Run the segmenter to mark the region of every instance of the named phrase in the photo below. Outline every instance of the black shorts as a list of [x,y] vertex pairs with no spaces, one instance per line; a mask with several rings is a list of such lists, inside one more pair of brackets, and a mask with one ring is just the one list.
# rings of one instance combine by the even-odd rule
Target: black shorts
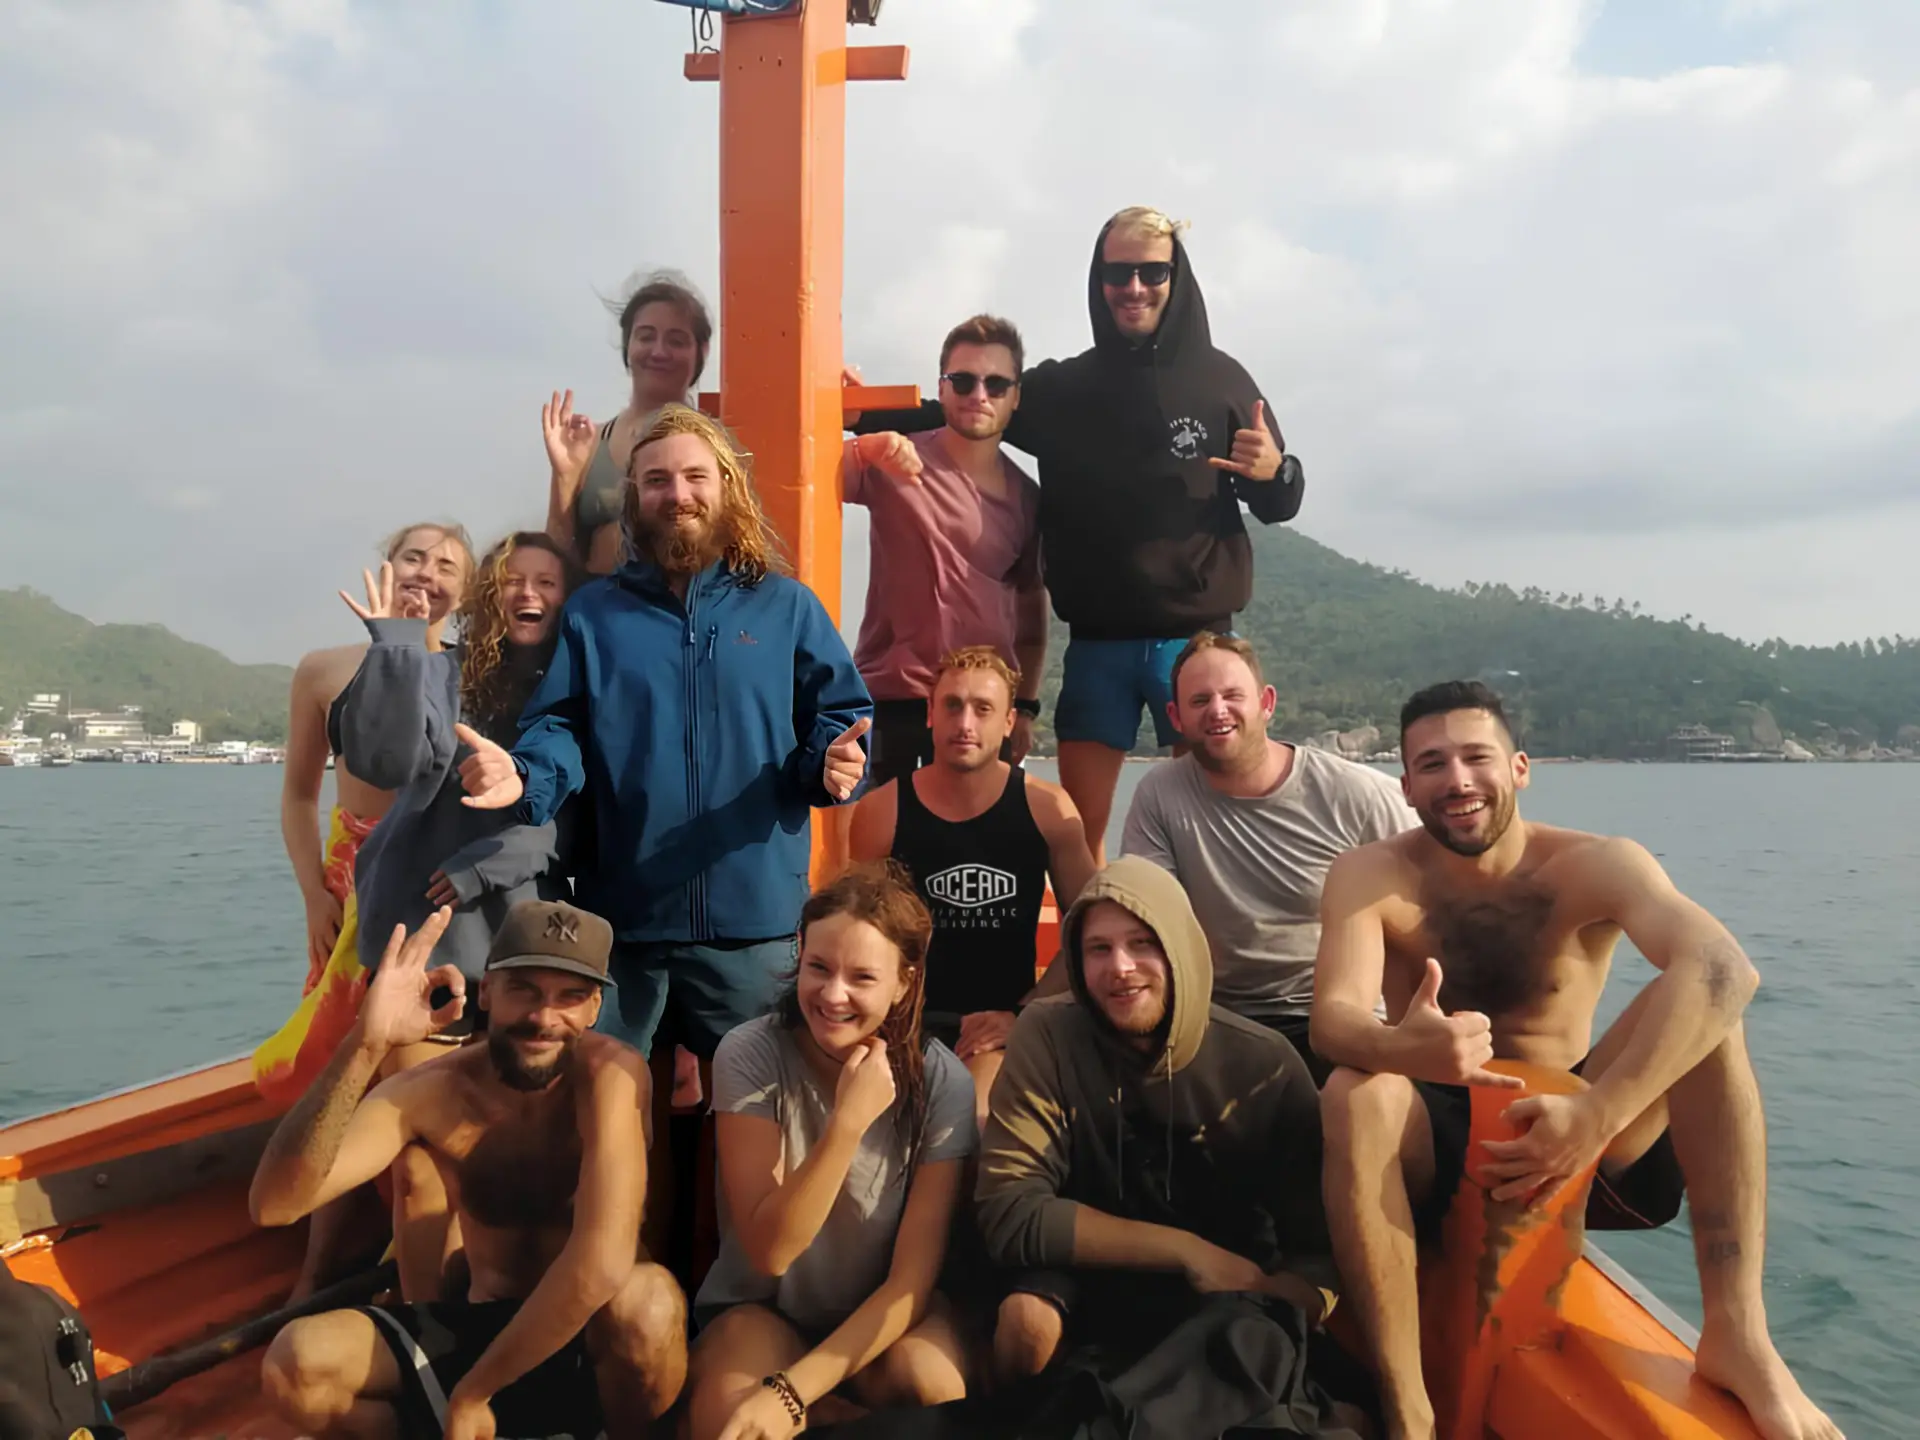
[[[1676,1219],[1685,1195],[1685,1184],[1669,1132],[1664,1131],[1638,1160],[1612,1175],[1596,1172],[1588,1198],[1585,1224],[1589,1230],[1643,1230],[1659,1228]],[[1423,1245],[1435,1243],[1464,1173],[1471,1129],[1471,1088],[1415,1080],[1413,1084],[1427,1106],[1435,1163],[1434,1182],[1427,1197],[1413,1206],[1417,1237]],[[1583,1058],[1571,1071],[1579,1075],[1587,1062]]]
[[1247,1017],[1288,1041],[1305,1064],[1317,1089],[1323,1089],[1333,1067],[1315,1053],[1310,1044],[1310,1017],[1304,1013]]
[[925,699],[881,700],[875,702],[867,778],[868,788],[876,788],[909,773],[923,763],[932,763],[932,736],[927,724],[927,703]]
[[[444,1425],[447,1397],[521,1308],[518,1300],[480,1302],[444,1302],[364,1308],[397,1360],[403,1378],[400,1404],[403,1433],[439,1434]],[[603,1429],[595,1373],[581,1336],[577,1335],[553,1355],[491,1398],[499,1435],[520,1440],[591,1440]]]

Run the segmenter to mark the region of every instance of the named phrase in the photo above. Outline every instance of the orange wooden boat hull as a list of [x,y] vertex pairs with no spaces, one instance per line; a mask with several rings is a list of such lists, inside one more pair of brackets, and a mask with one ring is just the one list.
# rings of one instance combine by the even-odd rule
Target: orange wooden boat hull
[[[0,1129],[0,1243],[21,1278],[49,1285],[79,1305],[95,1333],[103,1377],[265,1313],[281,1302],[294,1281],[305,1242],[304,1226],[266,1231],[251,1225],[245,1200],[252,1168],[277,1111],[256,1092],[247,1060],[237,1059]],[[1500,1240],[1509,1259],[1496,1264],[1513,1309],[1462,1354],[1429,1353],[1436,1390],[1478,1389],[1477,1414],[1457,1424],[1447,1440],[1709,1440],[1756,1440],[1739,1404],[1694,1376],[1686,1328],[1593,1250],[1552,1275],[1518,1276],[1525,1258],[1509,1233]],[[139,1440],[292,1436],[260,1403],[257,1353],[238,1357],[116,1418]],[[1428,1314],[1475,1303],[1460,1290],[1487,1281],[1482,1256],[1466,1255],[1445,1267],[1425,1298]],[[1057,917],[1049,906],[1036,954],[1041,968],[1057,944]],[[1460,1343],[1464,1327],[1447,1323],[1438,1349]],[[1454,1229],[1468,1246],[1487,1243],[1486,1230]]]

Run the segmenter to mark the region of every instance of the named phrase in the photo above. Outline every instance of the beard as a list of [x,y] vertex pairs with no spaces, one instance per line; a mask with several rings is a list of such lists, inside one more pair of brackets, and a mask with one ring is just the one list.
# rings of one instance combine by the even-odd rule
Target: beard
[[1221,754],[1209,750],[1203,741],[1194,744],[1189,752],[1202,767],[1215,774],[1240,774],[1257,768],[1266,753],[1268,737],[1264,731],[1243,730],[1235,738],[1231,746]]
[[513,1046],[514,1039],[535,1040],[545,1038],[537,1026],[521,1024],[502,1030],[489,1030],[487,1037],[488,1055],[498,1078],[510,1088],[525,1092],[540,1092],[572,1070],[578,1037],[564,1038],[560,1052],[551,1061],[540,1065],[528,1065]]
[[668,574],[687,575],[697,574],[722,557],[727,542],[705,506],[690,506],[678,508],[643,520],[636,535],[640,548]]
[[1163,1001],[1159,1009],[1149,1017],[1143,1015],[1128,1023],[1118,1021],[1102,1006],[1101,1016],[1115,1033],[1127,1039],[1139,1039],[1151,1037],[1169,1023],[1169,1008]]
[[1419,807],[1417,813],[1427,833],[1449,851],[1466,858],[1477,857],[1493,847],[1509,829],[1517,813],[1517,801],[1513,791],[1487,797],[1487,825],[1477,838],[1463,837],[1453,832],[1437,807],[1461,796],[1444,797],[1432,807]]

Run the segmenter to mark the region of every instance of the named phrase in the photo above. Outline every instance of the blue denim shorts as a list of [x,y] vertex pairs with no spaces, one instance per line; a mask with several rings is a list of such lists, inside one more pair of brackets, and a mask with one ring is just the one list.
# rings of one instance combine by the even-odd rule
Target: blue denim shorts
[[656,1044],[682,1045],[702,1059],[711,1059],[721,1038],[735,1027],[770,1012],[796,968],[796,941],[792,935],[764,941],[666,942],[615,942],[609,968],[616,987],[603,1008],[596,1027],[650,1056]]
[[1157,746],[1169,747],[1179,740],[1166,711],[1172,699],[1171,678],[1173,665],[1188,641],[1183,639],[1097,640],[1071,638],[1065,652],[1063,683],[1055,708],[1054,727],[1059,742],[1091,741],[1120,751],[1132,750],[1139,728],[1141,707],[1144,703],[1151,717]]

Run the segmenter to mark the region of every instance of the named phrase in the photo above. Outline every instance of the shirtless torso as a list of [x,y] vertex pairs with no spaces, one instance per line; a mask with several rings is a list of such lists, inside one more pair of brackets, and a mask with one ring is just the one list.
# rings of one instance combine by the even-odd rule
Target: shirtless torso
[[1398,1022],[1424,978],[1428,956],[1440,960],[1445,976],[1438,996],[1442,1011],[1480,1011],[1492,1021],[1493,1054],[1568,1070],[1590,1049],[1592,1021],[1622,932],[1613,898],[1634,861],[1621,852],[1632,843],[1556,827],[1528,824],[1525,850],[1512,872],[1466,880],[1434,862],[1443,852],[1420,830],[1411,831],[1355,856],[1369,881],[1380,887],[1379,914],[1386,950],[1382,985],[1388,1016]]
[[[1766,1440],[1838,1440],[1839,1431],[1799,1387],[1769,1338],[1761,1287],[1765,1215],[1765,1125],[1741,1021],[1759,976],[1727,928],[1677,889],[1653,855],[1629,840],[1524,822],[1516,807],[1530,773],[1492,693],[1470,682],[1449,682],[1413,697],[1403,718],[1404,789],[1423,826],[1336,859],[1325,884],[1312,1027],[1314,1049],[1338,1065],[1321,1098],[1326,1147],[1324,1187],[1337,1255],[1378,1372],[1389,1440],[1433,1440],[1435,1425],[1421,1370],[1415,1239],[1431,1244],[1469,1164],[1467,1087],[1520,1087],[1520,1080],[1487,1067],[1500,1058],[1579,1072],[1586,1086],[1569,1095],[1528,1095],[1504,1109],[1517,1138],[1489,1141],[1475,1178],[1493,1202],[1540,1199],[1592,1175],[1586,1221],[1629,1229],[1662,1224],[1689,1204],[1705,1315],[1695,1359],[1698,1373],[1740,1397]],[[1592,1024],[1617,945],[1624,935],[1658,972],[1596,1042]]]
[[[451,912],[442,908],[413,936],[388,945],[354,1027],[323,1074],[284,1118],[262,1157],[250,1200],[257,1221],[290,1224],[387,1170],[405,1153],[424,1150],[447,1180],[469,1276],[464,1302],[434,1307],[440,1327],[464,1334],[488,1308],[506,1311],[462,1352],[434,1355],[435,1371],[447,1393],[446,1435],[491,1435],[493,1401],[520,1383],[552,1384],[551,1359],[577,1341],[585,1345],[614,1434],[627,1432],[670,1406],[685,1376],[684,1299],[669,1274],[640,1256],[639,1227],[645,1181],[650,1076],[640,1054],[591,1028],[600,1006],[601,983],[576,970],[505,962],[482,981],[489,1036],[368,1088],[392,1052],[415,1045],[458,1018],[467,1001],[460,971],[426,964]],[[338,1417],[364,1405],[400,1406],[407,1386],[371,1317],[355,1310],[296,1320],[276,1341],[265,1368],[269,1391],[289,1417],[314,1430],[333,1431]],[[580,934],[598,927],[600,976],[612,938],[603,921],[568,908],[529,901],[509,916],[503,940],[524,909],[533,932],[552,911],[548,931],[572,947]],[[431,998],[444,988],[455,996],[436,1011]]]
[[[450,1205],[458,1217],[470,1280],[469,1301],[525,1298],[571,1237],[583,1149],[582,1134],[598,1123],[589,1100],[605,1066],[624,1068],[644,1096],[651,1084],[638,1053],[592,1032],[581,1038],[576,1072],[536,1096],[505,1090],[493,1072],[484,1046],[469,1046],[405,1073],[396,1084],[414,1136],[433,1154],[447,1180]],[[622,1143],[643,1144],[636,1129]]]

